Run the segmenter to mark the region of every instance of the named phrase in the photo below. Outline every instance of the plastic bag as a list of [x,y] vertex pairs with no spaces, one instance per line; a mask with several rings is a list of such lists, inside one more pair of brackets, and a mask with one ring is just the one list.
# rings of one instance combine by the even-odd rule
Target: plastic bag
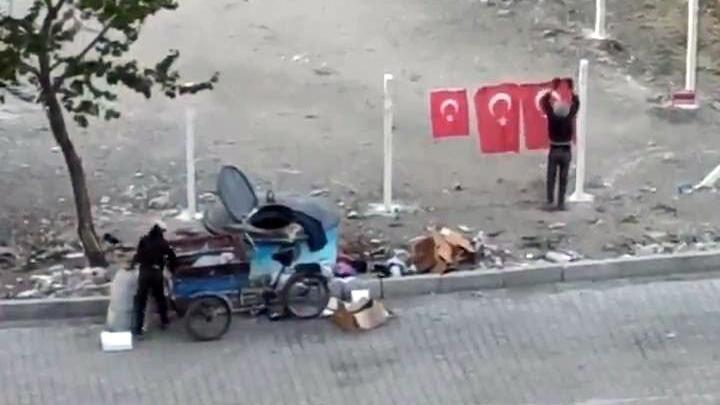
[[106,330],[115,332],[124,331],[128,331],[132,328],[134,297],[136,292],[138,281],[138,270],[119,270],[115,275],[111,284],[110,293],[110,302],[108,307],[106,323]]

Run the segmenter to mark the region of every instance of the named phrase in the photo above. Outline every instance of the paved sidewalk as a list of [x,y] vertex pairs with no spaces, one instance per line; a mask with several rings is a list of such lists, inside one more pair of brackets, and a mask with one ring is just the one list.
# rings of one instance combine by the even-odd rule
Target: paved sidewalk
[[658,281],[645,284],[607,283],[592,285],[422,297],[392,304],[400,316],[378,331],[359,335],[343,334],[327,321],[272,323],[247,319],[235,323],[223,341],[209,343],[190,343],[179,326],[166,334],[155,333],[130,353],[103,354],[98,348],[98,325],[48,323],[38,326],[5,327],[0,332],[0,403],[5,404],[387,404],[407,405],[420,404],[720,404],[720,298],[720,281],[712,280]]

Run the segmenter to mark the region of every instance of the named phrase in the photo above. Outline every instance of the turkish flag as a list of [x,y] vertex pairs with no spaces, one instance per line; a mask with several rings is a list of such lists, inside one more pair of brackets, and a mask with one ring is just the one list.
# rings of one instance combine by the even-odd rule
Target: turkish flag
[[503,153],[519,151],[519,136],[520,88],[514,84],[502,84],[480,88],[474,97],[481,152],[486,153]]
[[445,89],[443,90],[435,90],[430,93],[430,113],[433,138],[438,139],[463,136],[469,136],[469,117],[467,95],[466,89],[457,89],[451,90]]
[[525,84],[521,85],[523,116],[523,121],[525,137],[525,145],[528,150],[536,150],[549,148],[549,138],[547,124],[547,118],[540,105],[540,101],[545,94],[552,91],[552,99],[569,103],[572,101],[572,90],[569,85],[571,79],[567,78],[563,78],[559,87],[554,92],[552,88],[552,82]]

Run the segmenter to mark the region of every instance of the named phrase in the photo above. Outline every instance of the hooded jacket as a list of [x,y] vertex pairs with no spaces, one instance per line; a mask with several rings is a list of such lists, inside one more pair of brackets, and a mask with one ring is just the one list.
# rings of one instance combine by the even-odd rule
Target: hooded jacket
[[552,146],[570,146],[574,138],[574,124],[575,118],[580,106],[579,98],[573,93],[569,114],[563,118],[555,115],[551,102],[552,92],[548,92],[541,98],[540,103],[542,110],[547,115],[548,133],[550,141]]

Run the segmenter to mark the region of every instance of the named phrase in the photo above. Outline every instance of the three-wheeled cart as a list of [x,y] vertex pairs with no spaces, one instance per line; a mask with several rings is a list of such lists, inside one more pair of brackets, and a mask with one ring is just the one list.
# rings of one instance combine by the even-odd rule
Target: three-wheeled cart
[[291,315],[302,319],[318,317],[327,306],[329,296],[328,281],[317,263],[295,263],[299,256],[299,246],[295,244],[281,245],[272,258],[280,264],[280,270],[270,276],[251,279],[252,255],[251,241],[239,235],[214,235],[180,239],[170,241],[178,257],[177,265],[168,283],[170,305],[183,320],[187,331],[195,340],[213,340],[222,337],[229,329],[233,312],[249,312],[258,313],[266,311],[273,316]]

